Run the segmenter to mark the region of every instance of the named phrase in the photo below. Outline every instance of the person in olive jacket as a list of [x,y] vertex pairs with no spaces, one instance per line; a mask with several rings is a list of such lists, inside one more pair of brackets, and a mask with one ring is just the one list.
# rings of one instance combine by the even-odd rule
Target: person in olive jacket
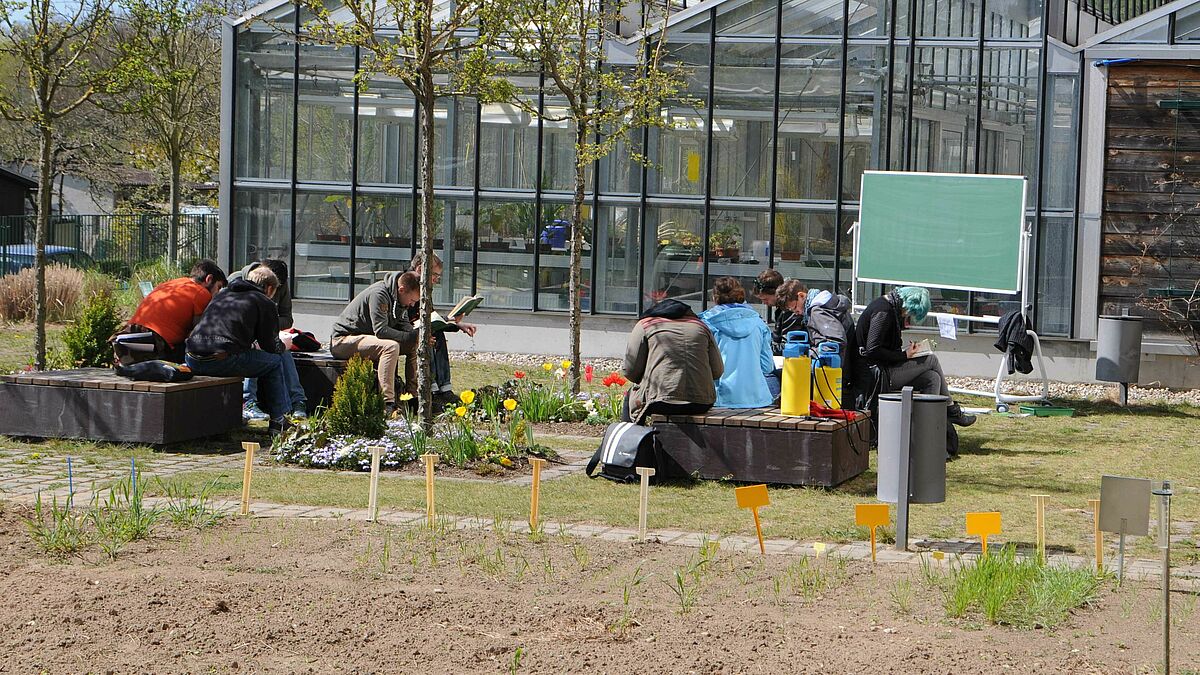
[[677,300],[666,299],[648,309],[635,326],[628,339],[623,371],[634,384],[627,393],[623,406],[622,420],[642,424],[650,414],[697,414],[709,411],[717,397],[715,383],[725,371],[722,357],[711,332],[689,306]]
[[[416,355],[417,329],[408,318],[408,308],[420,300],[420,278],[413,272],[393,272],[363,290],[348,304],[334,324],[331,339],[330,353],[337,359],[348,359],[357,353],[375,362],[378,382],[389,413],[396,409],[397,399],[395,382],[400,355],[412,361]],[[416,381],[405,382],[409,393],[415,393]]]

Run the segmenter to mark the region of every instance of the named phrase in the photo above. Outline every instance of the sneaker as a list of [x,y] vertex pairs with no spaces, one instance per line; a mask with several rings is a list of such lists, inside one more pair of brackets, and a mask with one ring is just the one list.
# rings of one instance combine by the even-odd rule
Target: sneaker
[[304,405],[301,405],[294,408],[290,414],[290,418],[294,420],[304,420],[308,418],[308,416]]
[[243,405],[243,419],[246,421],[261,421],[269,419],[269,415],[262,411],[255,402],[250,402]]

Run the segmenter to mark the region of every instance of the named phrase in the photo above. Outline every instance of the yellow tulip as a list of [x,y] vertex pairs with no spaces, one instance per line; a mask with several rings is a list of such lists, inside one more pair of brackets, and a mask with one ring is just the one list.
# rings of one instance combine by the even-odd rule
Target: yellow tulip
[[549,363],[544,363],[542,367],[543,367],[544,371],[549,372],[553,371],[553,365]]
[[511,411],[515,410],[518,404],[516,400],[511,398],[503,400],[503,405],[506,410]]
[[472,390],[464,390],[460,395],[460,399],[464,404],[469,405],[475,400],[475,392]]
[[407,393],[407,392],[400,395],[399,398],[400,401],[408,401],[413,399],[414,397],[411,393]]
[[498,460],[500,464],[506,467],[510,467],[513,466],[513,462],[507,457],[502,457]]
[[571,361],[567,360],[563,360],[560,364],[563,370],[568,370],[570,369],[572,364]]
[[467,407],[460,406],[455,409],[455,414],[459,417],[464,417],[467,412]]

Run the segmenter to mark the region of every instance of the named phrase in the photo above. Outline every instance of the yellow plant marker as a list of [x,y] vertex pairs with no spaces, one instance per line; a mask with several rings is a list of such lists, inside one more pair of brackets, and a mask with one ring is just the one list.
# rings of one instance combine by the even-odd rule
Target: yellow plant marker
[[816,555],[819,556],[825,552],[827,547],[825,543],[821,542],[816,542],[813,544],[813,548]]
[[371,470],[369,486],[368,503],[368,522],[375,522],[377,517],[377,508],[378,486],[380,466],[380,461],[383,448],[379,446],[373,446],[369,448],[371,455]]
[[639,510],[639,537],[641,541],[645,541],[647,537],[647,522],[648,502],[649,480],[655,473],[655,469],[648,467],[637,467],[636,471],[640,477]]
[[1050,495],[1033,495],[1035,501],[1036,517],[1036,546],[1038,558],[1040,562],[1045,563],[1046,559],[1045,515],[1045,511],[1046,501]]
[[435,513],[434,480],[434,468],[440,456],[432,453],[428,453],[421,456],[425,463],[426,477],[427,519],[429,528],[434,527]]
[[1100,499],[1089,499],[1088,504],[1093,513],[1094,524],[1094,547],[1096,563],[1096,571],[1098,575],[1103,574],[1103,540],[1100,528]]
[[758,509],[769,505],[769,498],[765,484],[735,488],[736,503],[739,508],[752,510],[756,531],[760,546],[760,553],[765,555],[765,549]]
[[870,537],[872,561],[876,562],[876,527],[885,526],[889,523],[889,504],[856,504],[855,509],[856,525],[870,528]]
[[529,522],[530,532],[534,532],[537,528],[539,509],[540,485],[540,476],[542,467],[547,461],[539,458],[531,458],[530,461],[533,471],[532,480],[531,503],[531,509]]
[[939,550],[934,550],[931,554],[934,560],[941,561],[944,559],[944,553]]
[[250,442],[243,442],[242,445],[246,452],[245,457],[243,477],[243,481],[240,513],[244,516],[249,515],[250,487],[255,452],[261,447],[258,443]]
[[988,556],[988,537],[1001,532],[1001,512],[968,512],[966,516],[966,530],[968,535],[980,536],[982,541],[982,556]]

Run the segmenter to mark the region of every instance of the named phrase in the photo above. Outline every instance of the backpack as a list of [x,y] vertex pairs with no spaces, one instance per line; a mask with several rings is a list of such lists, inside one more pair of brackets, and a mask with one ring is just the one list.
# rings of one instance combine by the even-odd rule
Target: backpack
[[846,352],[845,348],[848,342],[848,331],[853,331],[853,323],[849,319],[851,303],[845,296],[835,294],[823,304],[809,308],[806,324],[811,344],[817,345],[825,341],[837,342],[842,347],[843,361]]
[[165,382],[183,382],[191,379],[193,374],[188,366],[161,360],[150,360],[127,365],[117,364],[114,369],[118,375],[136,381]]
[[597,466],[601,466],[599,476],[618,482],[630,483],[641,481],[635,469],[641,467],[657,468],[657,455],[655,445],[656,429],[627,422],[617,422],[609,425],[605,431],[600,445],[588,463],[585,473],[591,478],[597,477],[594,473]]

